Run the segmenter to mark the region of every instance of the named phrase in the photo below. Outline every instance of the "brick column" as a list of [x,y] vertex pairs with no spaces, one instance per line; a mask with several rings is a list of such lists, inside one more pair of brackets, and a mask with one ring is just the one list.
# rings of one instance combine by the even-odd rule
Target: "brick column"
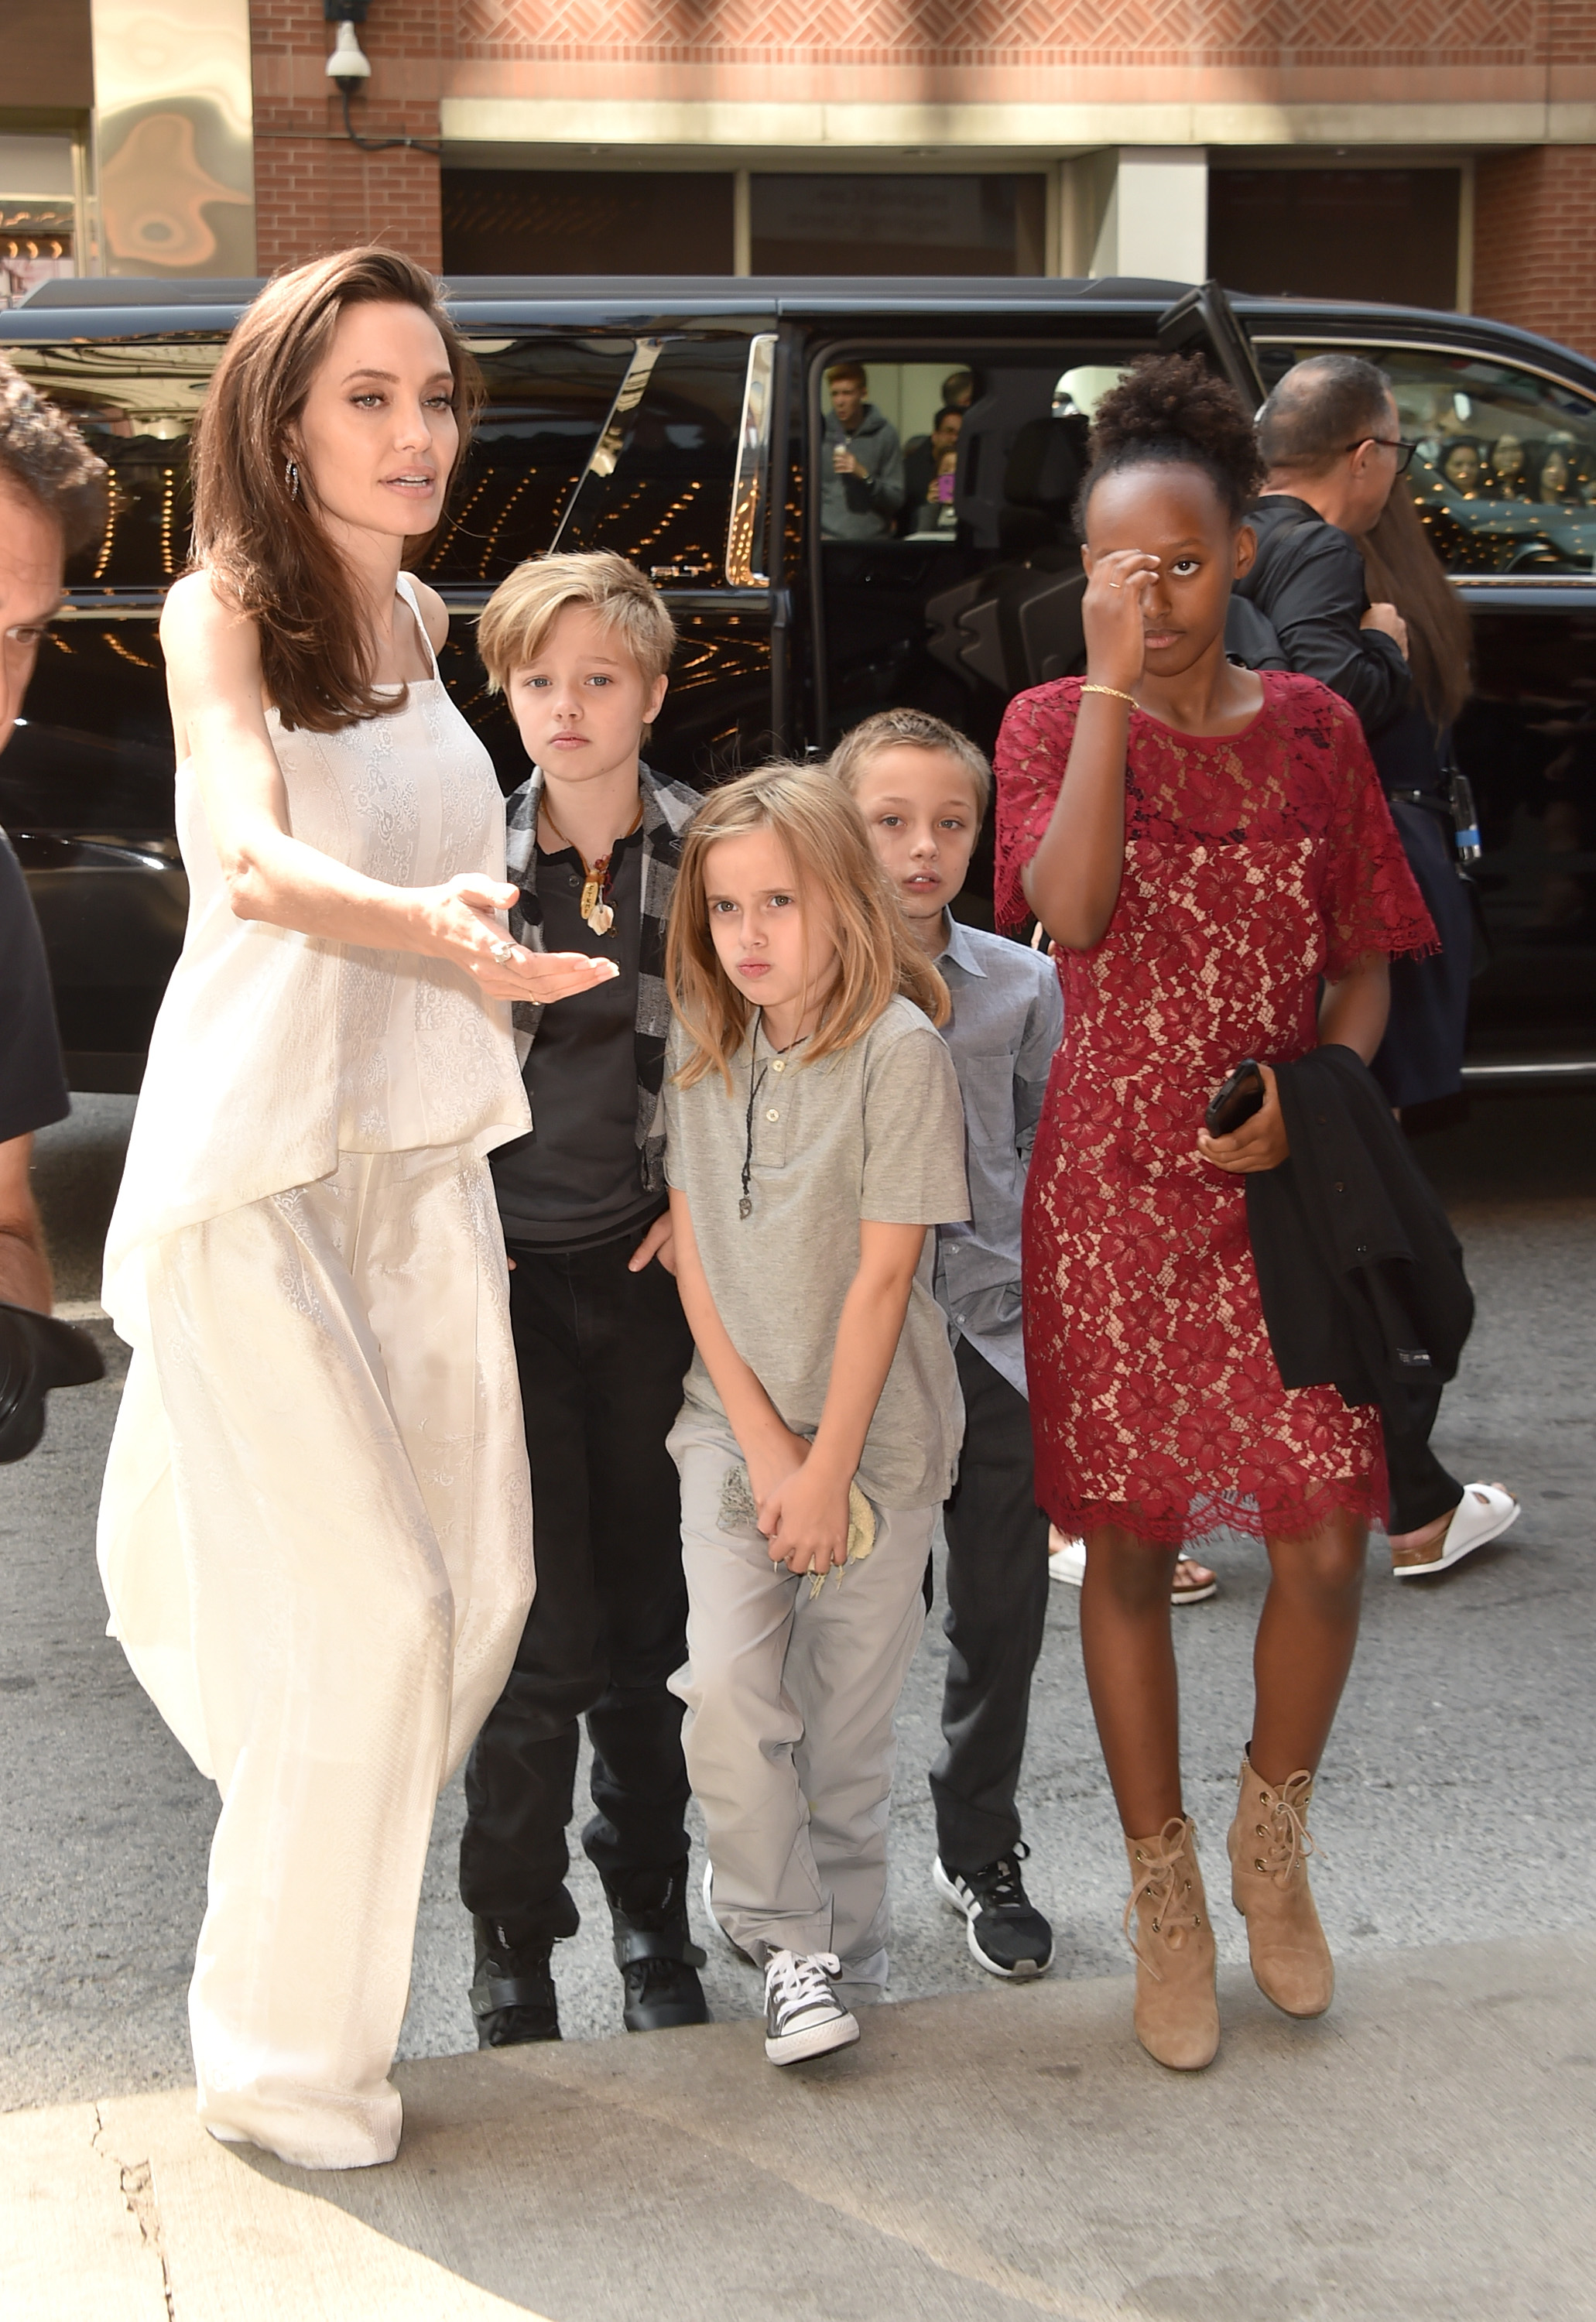
[[[442,264],[439,163],[435,157],[403,149],[363,154],[344,137],[341,100],[324,71],[333,39],[319,0],[251,0],[255,107],[255,175],[260,265],[264,273],[357,242],[378,241],[435,270]],[[442,0],[374,0],[359,40],[372,66],[371,78],[353,100],[353,126],[365,138],[406,135],[437,141],[445,10]]]
[[1479,160],[1476,168],[1473,302],[1475,311],[1526,327],[1596,357],[1596,147],[1549,146]]

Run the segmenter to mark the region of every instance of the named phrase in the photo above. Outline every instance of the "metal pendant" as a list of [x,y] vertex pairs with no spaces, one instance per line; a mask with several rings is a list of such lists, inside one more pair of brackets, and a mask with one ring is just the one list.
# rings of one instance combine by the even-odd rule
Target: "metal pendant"
[[606,902],[599,900],[595,902],[590,910],[584,910],[583,916],[592,930],[599,937],[608,933],[614,923],[614,910]]
[[588,874],[582,888],[579,908],[579,913],[584,921],[591,925],[593,913],[599,904],[602,890],[600,878]]
[[752,1204],[751,1199],[748,1195],[744,1195],[739,1200],[738,1211],[740,1220],[745,1220],[751,1215]]

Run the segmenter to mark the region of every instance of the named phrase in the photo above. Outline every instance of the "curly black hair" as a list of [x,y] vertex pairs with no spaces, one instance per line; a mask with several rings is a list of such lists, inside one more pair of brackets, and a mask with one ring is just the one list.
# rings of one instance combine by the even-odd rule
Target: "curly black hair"
[[1163,462],[1196,467],[1208,476],[1232,521],[1239,524],[1256,498],[1264,472],[1253,421],[1237,390],[1208,370],[1200,354],[1145,356],[1098,406],[1088,448],[1090,466],[1078,499],[1078,526],[1084,532],[1085,509],[1094,489],[1107,476],[1134,467]]

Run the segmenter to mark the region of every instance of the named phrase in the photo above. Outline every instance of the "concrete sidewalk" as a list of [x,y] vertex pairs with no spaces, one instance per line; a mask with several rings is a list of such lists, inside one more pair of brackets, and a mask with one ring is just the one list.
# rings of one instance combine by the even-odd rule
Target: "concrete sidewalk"
[[187,2090],[0,2117],[0,2308],[7,2322],[1007,2322],[1041,2314],[1081,2322],[1567,2322],[1596,2314],[1589,2231],[1596,2057],[1596,1938],[1562,1935],[1390,1953],[1347,1969],[1333,2013],[1317,2025],[1287,2023],[1234,1970],[1221,1980],[1226,2043],[1207,2075],[1167,2075],[1134,2047],[1125,1976],[964,1994],[874,2011],[853,2051],[780,2074],[763,2063],[756,2024],[437,2060],[399,2067],[407,2118],[402,2154],[392,2169],[313,2178],[202,2134]]

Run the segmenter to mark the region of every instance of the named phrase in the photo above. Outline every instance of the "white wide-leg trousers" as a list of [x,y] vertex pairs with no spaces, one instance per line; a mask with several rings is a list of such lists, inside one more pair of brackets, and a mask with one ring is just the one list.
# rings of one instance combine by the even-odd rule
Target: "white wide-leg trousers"
[[253,2142],[307,2168],[355,2166],[391,2160],[398,2145],[401,2099],[388,2078],[406,2002],[416,1907],[435,1798],[503,1687],[532,1598],[531,1505],[500,1237],[486,1163],[466,1149],[343,1155],[333,1175],[176,1232],[145,1252],[146,1303],[105,1476],[98,1551],[115,1634],[162,1714],[222,1795],[189,2009],[201,2118],[219,2138]]
[[773,1562],[757,1529],[722,1512],[726,1476],[744,1463],[730,1427],[689,1405],[669,1440],[681,1476],[684,1565],[689,1592],[688,1663],[670,1681],[688,1706],[682,1734],[690,1782],[706,1818],[715,1914],[730,1938],[761,1963],[776,1949],[838,1954],[843,1997],[868,2000],[880,1997],[888,1979],[887,1828],[896,1750],[894,1712],[925,1622],[923,1579],[937,1510],[878,1510],[874,1549],[812,1595],[810,1579]]

